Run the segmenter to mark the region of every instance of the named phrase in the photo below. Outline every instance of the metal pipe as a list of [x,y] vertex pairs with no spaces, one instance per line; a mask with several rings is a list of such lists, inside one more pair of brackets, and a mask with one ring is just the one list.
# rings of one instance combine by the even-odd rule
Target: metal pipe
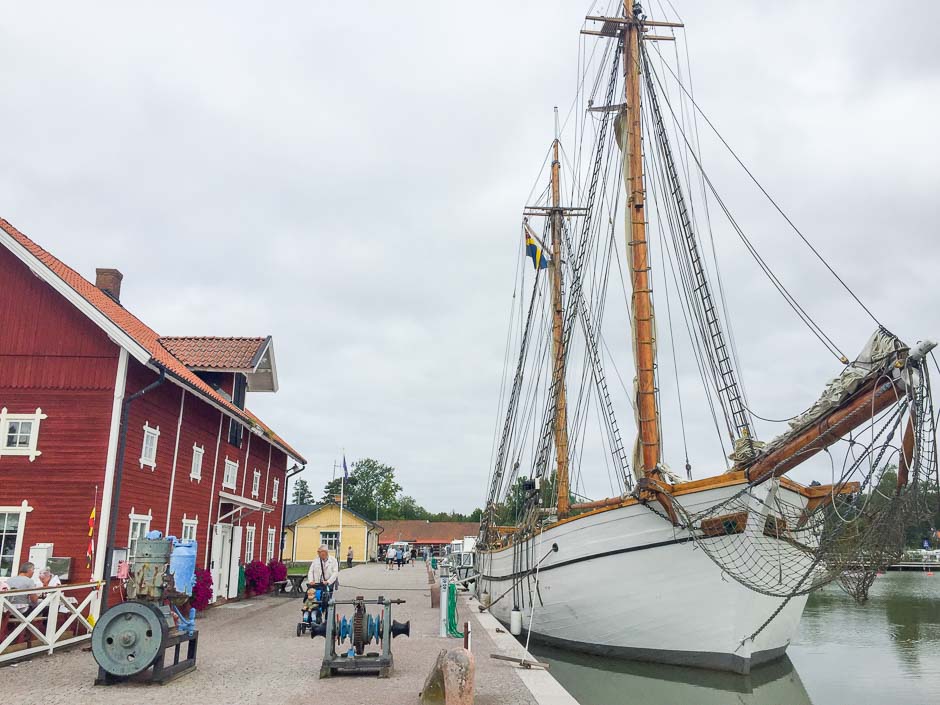
[[[280,531],[278,541],[279,550],[277,558],[278,561],[283,561],[284,543],[284,537],[286,513],[286,499],[287,489],[289,484],[288,480],[301,472],[305,469],[306,465],[299,466],[296,464],[285,474],[283,495],[280,503],[281,509]],[[295,558],[294,552],[292,550],[291,561]],[[296,527],[294,531],[296,541]]]
[[114,547],[123,474],[127,439],[127,425],[131,403],[136,399],[148,393],[165,382],[166,378],[166,369],[158,363],[150,361],[159,367],[160,373],[159,378],[154,382],[128,397],[123,402],[120,433],[111,506],[109,527],[105,563],[105,571],[102,577],[104,584],[99,613],[103,614],[107,609]]

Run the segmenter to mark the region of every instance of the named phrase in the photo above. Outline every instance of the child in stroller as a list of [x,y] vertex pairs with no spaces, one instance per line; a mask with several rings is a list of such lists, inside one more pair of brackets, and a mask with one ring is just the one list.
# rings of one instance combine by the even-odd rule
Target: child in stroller
[[296,634],[300,636],[310,629],[313,624],[320,624],[326,611],[329,600],[330,592],[329,588],[325,585],[321,583],[308,586],[304,598],[302,609],[302,619],[297,625]]

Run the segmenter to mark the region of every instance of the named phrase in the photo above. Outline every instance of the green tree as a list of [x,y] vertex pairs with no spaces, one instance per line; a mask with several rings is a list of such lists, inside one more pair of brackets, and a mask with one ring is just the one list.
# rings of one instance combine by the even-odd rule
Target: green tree
[[520,476],[512,486],[507,494],[505,502],[497,506],[497,523],[504,525],[513,525],[520,519],[527,494],[524,485],[528,478],[524,476]]
[[[368,518],[382,517],[386,509],[395,505],[402,488],[395,480],[395,469],[371,458],[367,458],[353,462],[345,490],[346,506]],[[342,477],[326,482],[323,493],[323,501],[334,501],[341,493]]]
[[296,504],[311,504],[314,500],[313,494],[309,487],[308,483],[303,479],[297,479],[294,483],[293,487],[292,502]]
[[429,513],[411,496],[402,495],[398,498],[395,514],[397,519],[430,519]]

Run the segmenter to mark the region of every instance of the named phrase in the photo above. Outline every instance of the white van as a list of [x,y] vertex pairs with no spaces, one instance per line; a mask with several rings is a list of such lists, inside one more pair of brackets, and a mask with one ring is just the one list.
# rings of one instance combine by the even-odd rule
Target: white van
[[401,555],[405,555],[405,553],[411,550],[411,546],[408,542],[402,541],[398,541],[390,544],[389,548],[393,548]]

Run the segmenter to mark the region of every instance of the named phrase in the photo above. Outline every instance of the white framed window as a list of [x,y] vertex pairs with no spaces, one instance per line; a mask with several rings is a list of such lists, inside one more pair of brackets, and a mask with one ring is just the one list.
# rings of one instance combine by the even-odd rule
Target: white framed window
[[24,414],[18,414],[8,413],[7,407],[2,407],[0,411],[0,456],[27,456],[31,462],[42,453],[37,448],[40,422],[48,417],[38,407],[34,413]]
[[21,554],[27,513],[33,510],[25,500],[18,506],[0,506],[0,577],[4,578],[16,575],[21,559]]
[[182,521],[182,527],[181,540],[186,541],[195,541],[197,537],[198,525],[198,517],[194,519],[187,519],[185,515]]
[[140,461],[139,459],[141,469],[147,466],[155,470],[158,441],[160,434],[159,426],[155,427],[150,427],[149,422],[145,422],[143,429],[144,433]]
[[279,494],[279,478],[274,478],[273,482],[272,495],[272,503],[277,503]]
[[237,479],[239,462],[235,460],[231,460],[226,456],[222,481],[222,486],[229,489],[235,489],[237,485]]
[[275,542],[275,527],[269,527],[267,531],[267,539],[266,558],[266,562],[270,562],[274,558]]
[[327,546],[330,552],[337,552],[339,545],[339,531],[320,531],[320,544]]
[[261,472],[256,469],[253,472],[252,488],[251,493],[252,497],[257,497],[259,493],[260,488]]
[[256,527],[253,525],[247,525],[245,531],[245,562],[251,562],[254,558],[255,537]]
[[128,562],[131,563],[136,555],[136,548],[138,539],[145,538],[150,529],[150,525],[152,517],[150,514],[135,514],[133,506],[129,515],[130,521],[130,525],[128,541]]
[[202,467],[204,455],[204,447],[198,445],[194,443],[193,448],[193,453],[191,465],[191,471],[190,478],[201,482]]

